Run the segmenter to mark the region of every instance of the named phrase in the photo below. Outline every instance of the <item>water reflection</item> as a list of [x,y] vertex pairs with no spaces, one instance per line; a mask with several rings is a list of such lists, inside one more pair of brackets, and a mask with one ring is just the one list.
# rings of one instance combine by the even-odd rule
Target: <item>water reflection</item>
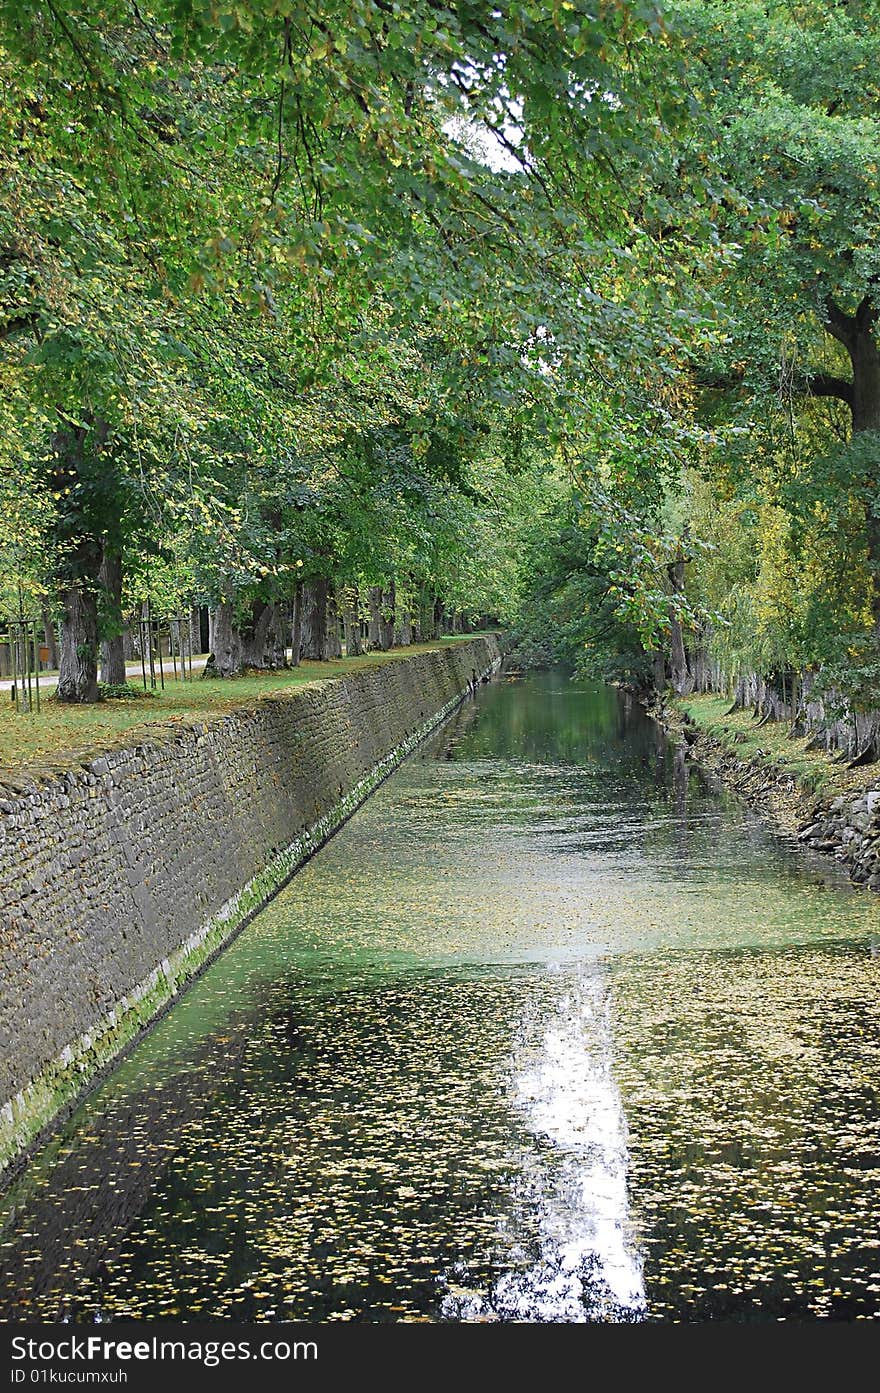
[[512,1103],[528,1130],[528,1143],[516,1157],[510,1209],[499,1221],[499,1242],[508,1248],[501,1275],[485,1293],[468,1286],[466,1265],[458,1264],[455,1287],[449,1291],[440,1308],[445,1319],[547,1321],[634,1320],[646,1313],[641,1260],[635,1249],[628,1207],[626,1127],[613,1075],[607,996],[601,970],[585,975],[568,975],[554,1010],[525,1013],[514,1050],[508,1087]]
[[850,889],[831,867],[769,837],[753,818],[676,761],[655,726],[619,694],[546,674],[490,686],[407,763],[243,934],[43,1151],[0,1206],[0,1312],[7,1317],[230,1317],[242,1320],[603,1320],[874,1316],[879,1309],[878,1137],[877,899]]

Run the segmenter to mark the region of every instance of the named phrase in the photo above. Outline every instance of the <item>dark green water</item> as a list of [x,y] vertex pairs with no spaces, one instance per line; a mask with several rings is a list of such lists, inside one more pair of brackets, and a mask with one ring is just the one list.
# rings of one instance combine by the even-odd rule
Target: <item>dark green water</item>
[[37,1158],[0,1205],[0,1313],[7,1318],[228,1317],[243,1320],[676,1320],[876,1317],[880,1311],[879,902],[847,886],[832,867],[771,838],[754,819],[677,761],[656,729],[624,696],[547,674],[490,685],[396,774],[225,953]]

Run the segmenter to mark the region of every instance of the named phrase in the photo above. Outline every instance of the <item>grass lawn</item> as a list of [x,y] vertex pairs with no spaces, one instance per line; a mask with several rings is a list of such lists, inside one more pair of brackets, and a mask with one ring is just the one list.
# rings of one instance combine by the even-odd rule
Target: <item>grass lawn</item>
[[108,699],[94,705],[74,706],[59,703],[52,697],[43,698],[41,713],[17,714],[8,692],[0,692],[0,778],[38,766],[68,764],[109,746],[133,742],[133,736],[148,737],[151,726],[172,721],[184,724],[204,720],[249,705],[264,696],[293,691],[309,683],[327,681],[356,670],[391,662],[422,652],[474,639],[478,634],[463,634],[385,652],[373,652],[358,658],[332,660],[324,663],[304,662],[299,668],[226,680],[202,680],[198,673],[190,683],[166,679],[164,691],[145,693],[139,680],[129,679],[132,696]]
[[[863,777],[862,771],[846,771],[844,766],[834,765],[823,750],[806,750],[806,738],[789,739],[787,722],[768,722],[760,727],[749,710],[730,713],[731,702],[728,697],[695,694],[675,701],[675,706],[690,716],[696,725],[730,748],[740,760],[747,762],[761,750],[769,761],[782,761],[803,788],[812,793],[824,793],[840,784],[841,788],[858,785]],[[736,735],[743,735],[745,739],[735,740]]]

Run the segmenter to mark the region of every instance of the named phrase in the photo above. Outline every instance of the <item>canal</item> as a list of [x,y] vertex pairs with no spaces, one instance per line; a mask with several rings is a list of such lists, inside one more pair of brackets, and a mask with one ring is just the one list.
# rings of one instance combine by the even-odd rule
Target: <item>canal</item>
[[771,836],[756,819],[678,759],[635,702],[614,690],[544,673],[493,682],[421,747],[242,934],[60,1130],[0,1200],[0,1316],[15,1320],[143,1318],[336,1321],[611,1321],[876,1317],[880,1311],[880,997],[880,904],[851,888],[833,866]]

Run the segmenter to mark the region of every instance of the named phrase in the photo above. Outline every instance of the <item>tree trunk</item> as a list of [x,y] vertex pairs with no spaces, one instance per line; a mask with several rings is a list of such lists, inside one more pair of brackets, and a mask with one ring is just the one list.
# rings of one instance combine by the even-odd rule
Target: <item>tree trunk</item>
[[368,641],[369,648],[374,650],[380,647],[381,639],[381,616],[382,594],[381,587],[370,587],[368,592],[369,610]]
[[435,598],[427,588],[423,586],[420,597],[420,609],[419,630],[422,641],[430,641],[436,637]]
[[[876,493],[877,456],[880,452],[880,350],[874,338],[872,325],[855,337],[851,351],[853,371],[853,396],[852,411],[853,435],[872,431],[878,436],[871,475],[866,481],[870,494]],[[873,573],[872,604],[875,631],[880,639],[880,518],[875,505],[868,503],[867,508],[867,538],[869,557]]]
[[58,586],[62,612],[59,675],[56,698],[64,703],[89,703],[98,700],[97,670],[98,658],[98,603],[99,575],[103,556],[102,523],[106,525],[106,516],[99,517],[102,508],[94,503],[94,495],[112,492],[113,462],[102,460],[101,453],[109,435],[109,424],[102,420],[87,419],[56,432],[52,442],[56,457],[53,469],[53,484],[62,496],[79,499],[80,509],[59,519],[56,538],[64,544],[63,561]]
[[259,600],[253,602],[247,623],[239,630],[240,660],[242,668],[253,668],[259,670],[268,670],[277,666],[276,655],[275,629],[277,621],[276,605]]
[[853,392],[852,413],[854,433],[869,431],[880,432],[880,350],[874,336],[875,315],[867,325],[861,325],[851,341],[850,354],[853,370]]
[[666,669],[665,658],[663,652],[659,650],[653,654],[652,670],[653,668],[652,677],[654,689],[660,694],[664,691],[666,683]]
[[684,569],[687,561],[680,551],[675,560],[666,568],[671,585],[673,602],[670,609],[671,678],[674,689],[680,695],[688,695],[694,688],[694,679],[688,668],[682,625],[676,609],[676,598],[684,593]]
[[303,585],[300,581],[295,588],[293,602],[291,624],[291,665],[295,667],[299,666],[302,646]]
[[239,675],[242,669],[240,637],[233,624],[233,606],[231,602],[223,601],[212,611],[213,621],[212,649],[202,674],[203,678],[227,678]]
[[401,642],[403,646],[408,646],[416,641],[417,619],[418,608],[417,601],[417,589],[415,579],[411,573],[407,575],[407,584],[401,611],[400,624]]
[[56,696],[59,701],[67,703],[90,703],[98,700],[97,664],[98,658],[98,620],[96,591],[86,580],[65,588],[61,594],[62,610],[60,668]]
[[303,659],[314,661],[326,661],[328,657],[328,605],[329,581],[323,577],[304,584],[303,591],[302,618],[302,640],[301,655]]
[[359,600],[357,587],[349,587],[343,592],[342,599],[346,655],[350,657],[359,656],[363,651],[361,639],[359,612]]
[[394,644],[400,646],[408,646],[412,643],[413,619],[413,597],[411,587],[411,578],[407,577],[406,589],[397,591],[395,604],[396,610],[394,634]]
[[342,645],[340,627],[340,614],[335,589],[331,584],[328,588],[327,610],[326,623],[327,621],[326,651],[328,659],[337,659],[342,657]]
[[379,640],[381,649],[386,652],[392,648],[394,640],[395,612],[396,608],[396,590],[395,583],[392,578],[387,589],[382,592],[382,597]]
[[[852,369],[852,385],[837,381],[837,389],[831,392],[847,402],[851,410],[853,436],[869,432],[880,434],[880,348],[874,335],[880,311],[869,294],[863,298],[854,314],[844,313],[830,297],[826,302],[825,329],[847,349]],[[880,517],[870,501],[866,506],[867,549],[873,575],[871,604],[876,635],[880,638]],[[865,483],[870,495],[876,493],[876,456],[879,451],[874,451],[875,458]]]
[[123,685],[126,681],[126,672],[122,630],[122,594],[123,568],[121,555],[105,549],[101,565],[100,580],[102,591],[101,616],[104,635],[100,644],[101,664],[101,681],[108,685]]

